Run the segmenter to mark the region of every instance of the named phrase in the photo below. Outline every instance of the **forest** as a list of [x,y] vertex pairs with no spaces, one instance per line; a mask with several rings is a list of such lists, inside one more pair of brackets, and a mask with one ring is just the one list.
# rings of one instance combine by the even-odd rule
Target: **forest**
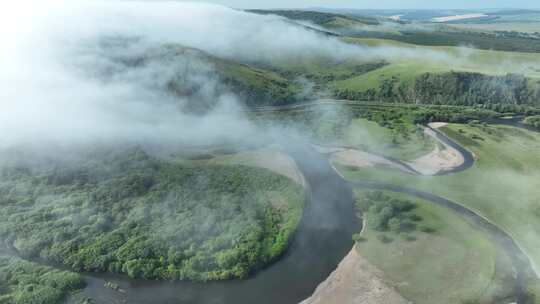
[[[410,240],[414,240],[412,233],[419,228],[422,232],[431,233],[436,232],[432,228],[418,225],[422,222],[423,218],[415,213],[416,205],[409,200],[394,198],[379,191],[369,191],[359,197],[356,201],[356,207],[367,219],[367,224],[369,228],[380,233],[390,232],[396,235],[402,234]],[[382,242],[389,242],[392,240],[384,234],[379,234],[378,237]]]
[[4,165],[0,171],[0,236],[10,248],[26,259],[40,259],[52,264],[64,265],[75,271],[124,273],[133,278],[204,281],[246,277],[253,271],[269,263],[281,255],[289,244],[301,216],[303,205],[303,189],[288,179],[263,169],[240,166],[207,165],[172,159],[166,160],[152,156],[140,147],[117,151],[94,151],[75,161],[49,161],[39,166],[13,162]]
[[60,270],[15,258],[0,255],[0,304],[51,304],[60,303],[63,298],[69,293],[77,290],[83,288],[85,284],[80,275],[70,272]]
[[335,94],[338,98],[352,100],[383,101],[388,102],[424,104],[473,106],[475,105],[494,104],[525,105],[540,106],[540,83],[532,81],[521,75],[509,74],[502,76],[490,76],[477,73],[461,72],[451,72],[442,74],[426,73],[418,76],[412,84],[401,82],[398,76],[381,80],[378,89],[369,89],[365,91],[356,91],[348,89],[336,89]]

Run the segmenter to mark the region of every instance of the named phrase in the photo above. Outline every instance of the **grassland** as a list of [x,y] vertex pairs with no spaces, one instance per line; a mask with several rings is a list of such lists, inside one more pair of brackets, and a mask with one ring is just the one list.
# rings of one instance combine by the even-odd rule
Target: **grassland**
[[356,77],[334,82],[331,85],[336,89],[341,90],[366,91],[370,89],[379,90],[383,80],[395,77],[403,84],[409,86],[413,85],[415,78],[427,72],[437,73],[441,73],[445,71],[444,67],[435,65],[430,65],[422,64],[419,62],[398,62]]
[[[419,78],[428,74],[445,75],[451,72],[466,73],[479,73],[474,77],[487,76],[478,87],[485,87],[491,83],[504,83],[509,90],[496,96],[501,98],[516,95],[527,95],[526,101],[503,100],[499,103],[516,104],[536,102],[536,96],[540,95],[540,55],[536,53],[527,53],[479,50],[463,47],[435,46],[421,46],[392,40],[348,37],[342,39],[347,43],[379,47],[379,51],[371,51],[371,55],[362,56],[363,50],[358,50],[358,57],[350,57],[338,60],[323,56],[315,55],[303,58],[281,59],[271,63],[243,62],[213,57],[200,51],[176,45],[167,45],[168,50],[174,54],[182,56],[188,54],[214,67],[221,82],[220,90],[235,92],[245,104],[250,107],[284,105],[309,99],[331,97],[344,99],[412,103],[420,97],[422,103],[462,104],[463,95],[478,91],[462,92],[449,92],[448,88],[437,88],[437,80],[430,79],[419,85]],[[198,87],[188,84],[180,78],[171,82],[169,89],[178,95],[198,97]],[[521,89],[521,83],[509,85],[506,79],[491,79],[487,77],[504,76],[512,72],[526,77],[527,87],[524,93],[513,91]],[[436,92],[440,91],[445,96],[438,98],[416,92],[418,87],[431,88]],[[190,103],[196,109],[200,108],[205,109],[211,106],[212,101]],[[482,101],[496,99],[483,96],[490,94],[493,90],[489,88],[481,94]],[[460,80],[462,75],[458,75],[458,81],[463,81],[463,85],[468,85],[470,81]],[[450,79],[442,83],[452,83],[456,80]]]
[[494,125],[466,125],[452,124],[441,130],[474,153],[477,161],[471,169],[455,174],[436,177],[417,177],[386,169],[372,169],[368,168],[355,171],[351,171],[344,167],[339,168],[349,180],[362,179],[378,180],[416,188],[442,196],[465,205],[481,214],[509,233],[531,259],[537,269],[540,264],[540,249],[537,245],[540,241],[540,188],[538,183],[540,176],[540,134],[508,126]]
[[448,104],[465,105],[495,103],[508,104],[538,104],[538,97],[540,93],[540,55],[536,53],[527,53],[480,50],[463,47],[435,46],[418,46],[390,40],[379,39],[343,38],[349,43],[378,47],[382,58],[386,58],[386,65],[374,70],[352,77],[330,81],[327,86],[339,99],[431,104]]
[[[385,278],[406,298],[414,303],[425,304],[437,303],[444,304],[467,303],[494,303],[496,299],[503,299],[512,293],[511,265],[508,257],[491,242],[484,233],[476,229],[452,211],[425,201],[409,197],[405,195],[385,192],[390,198],[409,201],[415,204],[414,214],[422,220],[417,225],[429,228],[428,232],[417,231],[404,235],[393,231],[381,232],[375,230],[368,224],[362,235],[363,241],[358,243],[357,250],[373,264],[383,271]],[[355,190],[356,197],[361,198],[366,195],[367,190]],[[381,234],[392,241],[381,242]],[[372,220],[368,213],[368,221]]]
[[404,160],[412,160],[422,156],[432,151],[435,147],[435,141],[424,134],[422,129],[409,122],[402,122],[390,126],[392,128],[382,127],[379,123],[361,118],[352,120],[350,125],[346,129],[344,135],[344,144],[387,156]]
[[[454,71],[475,72],[493,75],[499,75],[512,72],[521,73],[529,77],[540,78],[540,72],[535,69],[539,67],[538,61],[540,57],[539,53],[512,52],[485,50],[481,50],[472,48],[447,46],[425,46],[410,44],[393,40],[368,38],[348,38],[343,40],[350,43],[381,47],[398,47],[403,48],[402,52],[409,50],[417,51],[420,55],[424,51],[426,56],[398,56],[393,60],[388,60],[393,64],[407,64],[413,68],[409,72],[415,72],[416,68],[423,67],[421,71],[426,70],[435,72],[440,71]],[[430,58],[430,54],[440,56],[444,59],[438,59]]]
[[362,58],[349,58],[337,60],[331,58],[314,56],[312,57],[274,63],[273,66],[280,74],[290,79],[304,78],[326,89],[327,82],[338,81],[348,79],[376,70],[386,65],[382,58],[377,60],[366,60]]

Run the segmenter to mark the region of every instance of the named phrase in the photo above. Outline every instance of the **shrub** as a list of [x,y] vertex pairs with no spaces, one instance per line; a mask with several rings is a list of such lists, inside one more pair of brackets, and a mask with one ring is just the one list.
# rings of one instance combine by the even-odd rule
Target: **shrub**
[[383,243],[388,244],[386,243],[390,243],[394,241],[393,239],[384,234],[378,234],[377,237],[377,239]]
[[421,231],[425,233],[431,234],[436,232],[437,231],[433,228],[425,226],[422,226],[418,229]]
[[412,242],[417,240],[417,239],[414,235],[408,234],[404,234],[403,237],[406,241]]

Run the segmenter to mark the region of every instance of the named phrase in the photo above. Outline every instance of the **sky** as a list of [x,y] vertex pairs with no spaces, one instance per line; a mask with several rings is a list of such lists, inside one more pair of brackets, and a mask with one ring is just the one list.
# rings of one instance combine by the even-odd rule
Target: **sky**
[[207,1],[195,0],[195,2],[210,2],[217,3],[237,8],[296,8],[319,7],[353,8],[366,9],[467,9],[490,8],[540,8],[540,1],[536,0],[455,0],[451,1],[445,0],[352,0],[271,0],[215,0]]

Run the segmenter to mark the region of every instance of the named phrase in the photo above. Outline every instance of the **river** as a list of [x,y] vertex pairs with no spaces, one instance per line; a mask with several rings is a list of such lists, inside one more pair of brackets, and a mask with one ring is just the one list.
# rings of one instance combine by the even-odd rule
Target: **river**
[[[202,283],[178,282],[166,282],[135,280],[116,275],[100,274],[83,274],[88,284],[82,293],[91,298],[97,303],[168,304],[193,304],[197,303],[214,304],[253,304],[297,304],[311,295],[320,282],[324,281],[353,247],[352,235],[360,230],[360,222],[355,213],[353,196],[351,188],[331,167],[327,159],[310,148],[307,143],[287,148],[307,180],[306,199],[306,208],[294,239],[290,247],[281,259],[247,280],[239,280]],[[104,287],[105,283],[110,281],[118,284],[124,293]],[[75,303],[73,299],[68,299],[68,303]]]
[[[306,208],[292,244],[281,259],[246,280],[237,280],[202,283],[134,280],[123,276],[107,274],[83,274],[88,284],[81,294],[93,299],[96,303],[169,304],[193,304],[197,303],[214,304],[255,304],[296,304],[309,297],[320,283],[325,280],[347,254],[353,246],[352,235],[360,230],[360,221],[355,213],[352,187],[385,190],[408,194],[452,209],[488,233],[492,239],[509,253],[516,271],[516,303],[524,303],[525,298],[524,273],[532,269],[530,261],[511,237],[505,232],[480,215],[460,204],[438,196],[411,188],[401,187],[386,183],[367,181],[349,183],[339,176],[326,157],[318,153],[307,143],[299,143],[287,148],[288,154],[293,157],[306,179]],[[464,157],[464,164],[442,174],[451,174],[468,169],[474,164],[474,157],[470,152],[436,130],[437,138],[458,150]],[[113,290],[104,286],[108,282],[115,282],[122,291]],[[74,298],[68,298],[67,303],[75,303]]]

